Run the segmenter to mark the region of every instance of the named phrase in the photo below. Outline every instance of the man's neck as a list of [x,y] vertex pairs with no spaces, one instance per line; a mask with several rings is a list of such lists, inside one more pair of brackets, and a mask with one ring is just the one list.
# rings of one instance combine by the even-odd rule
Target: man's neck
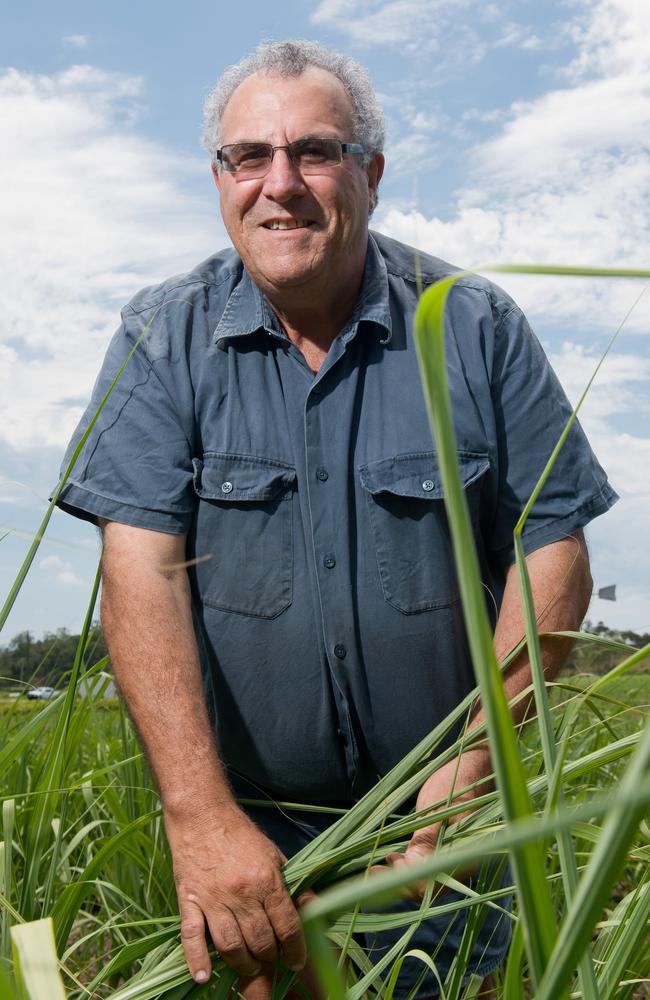
[[302,290],[283,290],[281,295],[266,292],[266,297],[290,340],[299,348],[312,371],[318,372],[333,342],[344,328],[354,312],[363,275],[363,269],[354,282],[349,284],[347,294],[341,294],[339,290],[334,290],[335,294],[318,295],[311,292],[306,295]]

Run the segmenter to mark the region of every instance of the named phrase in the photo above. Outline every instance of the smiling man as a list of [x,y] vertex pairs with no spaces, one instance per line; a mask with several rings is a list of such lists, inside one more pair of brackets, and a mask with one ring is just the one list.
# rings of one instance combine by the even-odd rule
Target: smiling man
[[352,101],[341,80],[319,66],[307,66],[299,76],[268,78],[268,74],[253,73],[238,86],[225,107],[220,126],[225,145],[218,150],[213,167],[224,223],[251,279],[264,294],[290,340],[299,347],[311,369],[317,373],[331,345],[354,311],[365,265],[368,240],[368,219],[385,162],[380,150],[349,141],[355,131]]
[[[142,292],[126,307],[72,449],[129,352],[138,345],[98,421],[62,497],[63,508],[101,524],[104,541],[102,616],[115,673],[157,779],[173,857],[187,963],[197,982],[210,975],[206,935],[241,976],[246,998],[270,998],[274,959],[301,970],[306,958],[299,915],[281,880],[282,861],[323,829],[323,813],[241,809],[234,796],[349,806],[455,707],[474,686],[442,496],[411,332],[419,272],[427,285],[452,272],[451,266],[367,230],[383,168],[383,116],[365,72],[356,63],[311,42],[269,43],[225,73],[206,103],[206,136],[223,217],[235,249],[216,254],[189,273]],[[523,632],[513,565],[513,527],[571,410],[521,312],[500,289],[476,277],[463,277],[449,298],[446,348],[460,462],[499,656],[515,646]],[[575,629],[581,621],[592,589],[581,528],[616,498],[576,424],[523,535],[542,629]],[[468,752],[435,773],[419,792],[418,808],[488,779],[491,767],[488,749]],[[425,922],[409,944],[432,953],[443,981],[462,937],[465,915]],[[484,977],[500,963],[509,943],[509,920],[489,910],[469,967]],[[400,864],[433,849],[440,831],[433,825],[415,834]],[[529,666],[521,655],[506,674],[510,697],[528,686]],[[410,995],[423,969],[413,958],[403,964],[395,996]],[[567,654],[567,644],[557,640],[544,645],[545,666],[552,675]],[[366,936],[365,945],[377,959],[401,931]],[[439,979],[428,973],[417,996],[435,997]]]

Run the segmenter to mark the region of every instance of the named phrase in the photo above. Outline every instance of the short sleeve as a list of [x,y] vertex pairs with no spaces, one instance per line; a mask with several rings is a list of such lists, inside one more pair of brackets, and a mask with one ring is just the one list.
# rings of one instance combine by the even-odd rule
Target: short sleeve
[[[515,525],[571,415],[572,408],[541,346],[520,310],[512,305],[496,328],[491,388],[498,447],[498,496],[490,546],[501,565],[508,565],[514,558],[513,533]],[[618,498],[596,458],[580,425],[576,419],[527,521],[521,537],[527,553],[567,536],[610,508]]]
[[[195,502],[192,484],[192,453],[189,428],[185,427],[177,404],[140,344],[132,355],[100,414],[73,468],[58,502],[62,509],[76,516],[96,523],[98,517],[166,533],[185,533],[189,530]],[[62,476],[77,445],[136,340],[123,324],[112,339],[93,391],[91,401],[70,442],[61,469]]]

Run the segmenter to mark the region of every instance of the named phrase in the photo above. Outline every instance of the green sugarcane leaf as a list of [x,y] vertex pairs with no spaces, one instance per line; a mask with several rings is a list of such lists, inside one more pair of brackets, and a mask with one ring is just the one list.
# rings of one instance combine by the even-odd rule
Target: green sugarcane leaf
[[[470,518],[457,464],[457,452],[446,372],[444,314],[447,297],[462,273],[437,282],[422,295],[415,315],[415,337],[430,423],[439,458],[445,497],[445,505],[451,533],[467,633],[475,673],[481,689],[481,703],[486,717],[490,748],[497,783],[506,817],[510,820],[532,815],[533,811],[518,750],[517,739],[493,645],[491,630],[486,610]],[[512,857],[529,961],[534,981],[539,981],[547,964],[557,933],[553,908],[544,870],[544,858],[541,845],[532,842],[513,849]]]
[[[601,931],[595,950],[595,956],[600,962],[600,971],[598,977],[598,984],[601,1000],[614,1000],[620,982],[625,975],[629,964],[644,947],[648,949],[648,934],[650,927],[650,869],[646,869],[645,884],[638,887],[620,902],[609,919],[605,932]],[[600,948],[603,938],[608,946]],[[650,972],[646,964],[646,969],[641,971]]]
[[650,721],[619,784],[620,795],[614,799],[597,844],[578,886],[577,892],[569,908],[550,962],[538,989],[535,1000],[553,1000],[566,985],[581,955],[589,943],[594,927],[599,919],[612,887],[623,865],[632,839],[647,809],[647,804],[640,802],[623,807],[620,802],[627,792],[632,793],[647,777],[650,767]]
[[56,901],[52,909],[52,915],[55,921],[57,942],[60,948],[64,947],[81,902],[93,888],[94,881],[104,865],[139,829],[148,824],[159,814],[155,811],[141,816],[104,842],[77,880],[66,887]]
[[27,1000],[65,1000],[65,991],[59,970],[52,921],[50,917],[35,921],[11,927],[11,937],[16,979]]

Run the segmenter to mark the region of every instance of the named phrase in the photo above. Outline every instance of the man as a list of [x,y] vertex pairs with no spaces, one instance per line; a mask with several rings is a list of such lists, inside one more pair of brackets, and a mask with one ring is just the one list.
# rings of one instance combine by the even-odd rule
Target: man
[[[267,44],[224,75],[206,104],[206,134],[224,221],[236,250],[219,253],[190,273],[140,293],[125,309],[78,437],[127,354],[146,329],[73,473],[61,505],[101,524],[104,539],[102,616],[115,673],[156,775],[173,855],[187,964],[199,983],[209,976],[206,931],[223,957],[245,978],[243,993],[257,1000],[270,996],[269,964],[280,954],[291,968],[302,969],[306,958],[299,917],[279,874],[285,854],[297,848],[296,827],[270,818],[263,831],[234,801],[232,786],[247,780],[266,795],[308,802],[353,803],[474,687],[435,458],[410,330],[417,296],[414,251],[367,230],[384,165],[382,112],[361,67],[312,43]],[[493,596],[496,652],[507,652],[523,635],[510,543],[514,524],[571,410],[518,308],[501,291],[481,279],[463,278],[449,297],[448,367],[460,457],[485,583]],[[526,529],[526,543],[535,598],[545,630],[578,627],[592,590],[581,527],[616,499],[579,428],[575,427]],[[491,774],[488,753],[474,750],[431,777],[417,798],[420,807]],[[505,923],[482,945],[473,967],[486,976],[508,947]],[[528,666],[521,656],[507,674],[511,697],[529,684]],[[451,271],[442,261],[423,256],[419,264],[426,285]],[[407,856],[432,849],[438,830],[430,827],[414,835]],[[406,962],[396,995],[407,996],[422,967]],[[548,672],[558,669],[567,647],[560,641],[544,649]],[[453,934],[436,956],[443,974],[453,955]],[[436,980],[429,976],[418,996],[437,994]]]

